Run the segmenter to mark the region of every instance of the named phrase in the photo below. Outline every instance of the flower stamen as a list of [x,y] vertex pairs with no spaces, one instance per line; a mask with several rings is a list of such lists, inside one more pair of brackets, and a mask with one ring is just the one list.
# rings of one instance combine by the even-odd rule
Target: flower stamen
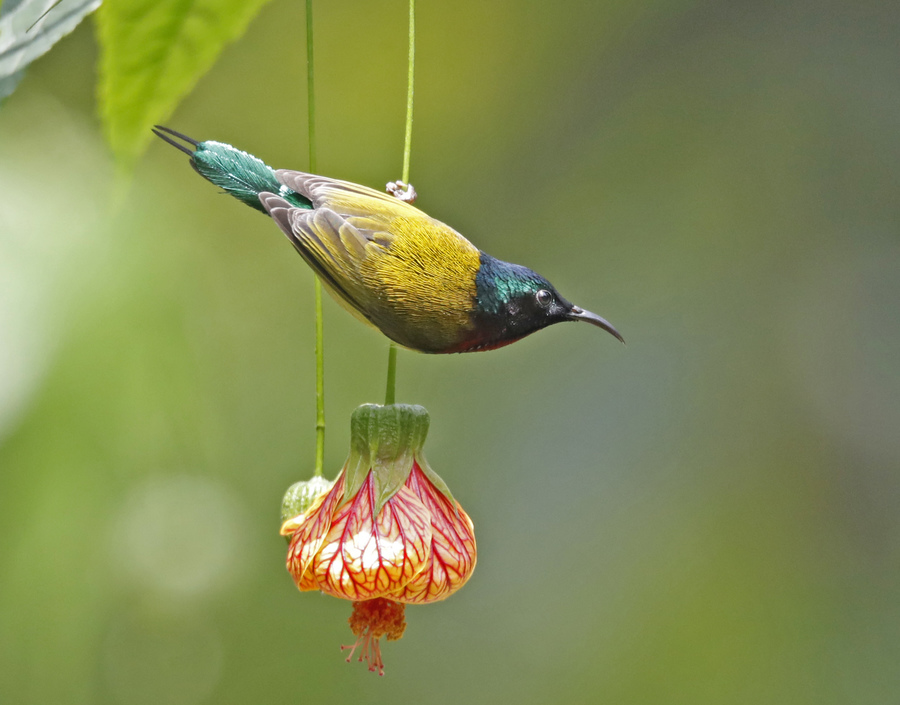
[[405,631],[404,604],[381,598],[377,598],[369,600],[353,602],[353,613],[348,620],[351,630],[357,638],[352,646],[341,645],[341,650],[351,649],[346,661],[350,662],[356,650],[360,648],[359,662],[366,661],[371,672],[378,671],[380,676],[384,676],[384,666],[380,649],[380,638],[385,635],[389,641],[400,639]]

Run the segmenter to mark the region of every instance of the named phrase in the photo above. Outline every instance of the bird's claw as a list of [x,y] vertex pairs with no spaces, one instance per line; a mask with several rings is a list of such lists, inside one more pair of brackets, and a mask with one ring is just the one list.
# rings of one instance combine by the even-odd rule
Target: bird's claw
[[414,203],[417,197],[417,193],[412,184],[408,184],[398,180],[386,183],[386,192],[389,194],[394,196],[400,200],[410,204]]

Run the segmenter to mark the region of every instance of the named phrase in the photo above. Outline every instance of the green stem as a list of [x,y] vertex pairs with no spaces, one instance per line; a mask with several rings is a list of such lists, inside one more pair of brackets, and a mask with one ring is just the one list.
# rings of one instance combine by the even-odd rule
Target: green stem
[[[415,0],[409,0],[409,25],[408,38],[409,42],[408,61],[408,72],[407,109],[402,174],[401,179],[405,184],[409,184],[414,99],[415,38]],[[385,405],[394,404],[395,398],[397,346],[392,342],[389,347],[386,398]]]
[[387,378],[387,385],[385,399],[385,405],[391,405],[395,403],[396,371],[397,348],[393,341],[389,347]]
[[409,0],[409,39],[408,72],[407,110],[402,175],[402,181],[408,185],[409,179],[411,148],[413,116],[414,94],[415,41],[415,0]]
[[325,420],[324,405],[324,367],[322,287],[320,279],[314,276],[315,290],[316,334],[315,354],[316,358],[316,457],[314,475],[319,476],[323,475],[324,460]]
[[316,139],[315,122],[315,108],[313,32],[312,0],[306,0],[306,33],[307,55],[307,89],[308,111],[308,133],[309,167],[311,173],[317,172],[315,143]]
[[[316,341],[315,348],[316,370],[316,450],[314,476],[323,476],[324,465],[325,414],[324,409],[324,349],[322,287],[320,279],[314,275],[315,300],[315,319]],[[308,124],[308,137],[309,169],[313,174],[317,172],[316,158],[314,68],[312,0],[306,0],[307,74]]]

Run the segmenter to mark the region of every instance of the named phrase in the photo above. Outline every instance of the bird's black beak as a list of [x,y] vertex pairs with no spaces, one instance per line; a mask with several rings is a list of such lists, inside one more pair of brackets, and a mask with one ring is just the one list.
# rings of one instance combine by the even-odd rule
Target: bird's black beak
[[566,316],[566,320],[581,321],[585,321],[590,323],[603,329],[615,337],[624,344],[624,339],[614,327],[610,323],[600,316],[591,312],[585,310],[577,306],[573,306]]

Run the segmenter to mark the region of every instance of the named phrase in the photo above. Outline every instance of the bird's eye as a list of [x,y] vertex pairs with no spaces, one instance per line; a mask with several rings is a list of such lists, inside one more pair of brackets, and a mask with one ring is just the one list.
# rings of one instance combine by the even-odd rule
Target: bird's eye
[[553,297],[551,293],[548,290],[542,289],[536,293],[536,298],[538,303],[543,307],[547,307],[552,303]]

